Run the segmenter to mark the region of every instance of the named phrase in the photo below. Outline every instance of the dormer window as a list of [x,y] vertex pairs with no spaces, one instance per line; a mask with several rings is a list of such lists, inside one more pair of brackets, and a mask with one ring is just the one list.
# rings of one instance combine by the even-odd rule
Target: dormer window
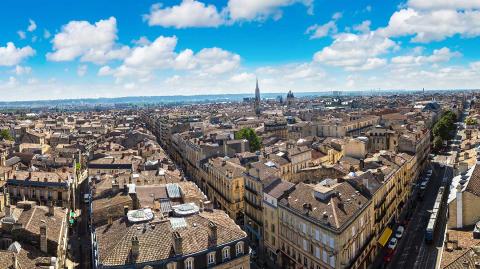
[[185,269],[194,269],[194,258],[192,257],[190,257],[186,259],[184,263],[185,267]]
[[222,251],[222,257],[223,261],[230,259],[230,247],[226,246],[228,247],[224,247]]
[[242,242],[238,242],[236,245],[236,253],[237,257],[239,255],[243,255],[244,251],[244,243]]
[[216,254],[215,252],[210,252],[209,254],[208,252],[207,259],[207,263],[208,265],[212,265],[215,264],[215,260]]

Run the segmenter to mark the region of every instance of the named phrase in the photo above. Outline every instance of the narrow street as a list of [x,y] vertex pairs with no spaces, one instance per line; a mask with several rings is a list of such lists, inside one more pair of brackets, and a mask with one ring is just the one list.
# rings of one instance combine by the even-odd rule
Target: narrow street
[[442,246],[444,230],[440,228],[445,226],[446,218],[441,219],[433,243],[428,245],[425,241],[425,232],[430,215],[430,211],[433,207],[439,189],[445,176],[450,177],[454,171],[449,165],[442,168],[438,165],[434,165],[432,177],[423,197],[423,201],[417,201],[417,206],[407,226],[403,236],[400,240],[392,260],[386,267],[391,269],[398,268],[435,268],[437,258],[438,248]]
[[71,227],[69,238],[70,249],[69,250],[70,264],[68,264],[68,268],[74,268],[87,269],[91,268],[90,260],[91,250],[90,235],[88,227],[88,211],[87,204],[85,203],[83,198],[84,194],[88,192],[88,181],[85,175],[79,182],[79,184],[75,194],[75,209],[76,218],[75,222]]
[[[425,233],[433,206],[439,189],[443,185],[448,190],[448,182],[454,175],[454,167],[456,156],[456,152],[450,151],[443,155],[437,155],[433,161],[431,167],[433,173],[423,197],[423,201],[417,201],[417,206],[405,230],[403,237],[399,241],[397,248],[391,262],[385,265],[384,268],[389,268],[393,269],[397,268],[432,269],[437,267],[439,253],[442,247],[444,239],[447,217],[447,212],[445,211],[440,215],[432,243],[428,245],[425,240]],[[459,120],[463,120],[462,116]]]

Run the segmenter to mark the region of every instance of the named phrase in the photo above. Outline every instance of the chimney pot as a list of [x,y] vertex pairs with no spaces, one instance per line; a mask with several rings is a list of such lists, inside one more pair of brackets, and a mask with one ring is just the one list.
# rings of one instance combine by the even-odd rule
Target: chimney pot
[[173,233],[174,243],[174,250],[177,255],[181,255],[183,254],[183,250],[182,243],[183,240],[179,232],[175,232]]
[[217,244],[217,225],[211,221],[209,222],[210,236],[210,245],[214,246],[215,245]]
[[40,250],[45,253],[49,252],[48,251],[48,241],[47,232],[47,228],[45,220],[40,221],[42,222],[40,226]]
[[139,241],[137,236],[133,236],[131,240],[131,244],[132,244],[131,248],[131,252],[133,259],[136,259],[138,257],[139,253]]

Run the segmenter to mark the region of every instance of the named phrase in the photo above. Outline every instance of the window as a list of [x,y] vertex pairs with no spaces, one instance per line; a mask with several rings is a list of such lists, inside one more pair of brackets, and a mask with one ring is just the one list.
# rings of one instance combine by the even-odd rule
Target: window
[[214,252],[210,252],[209,254],[208,252],[207,259],[207,264],[210,265],[215,264],[215,259],[216,253]]
[[230,247],[225,247],[224,249],[223,247],[222,253],[222,257],[224,261],[230,259]]
[[303,249],[306,251],[308,251],[308,243],[306,239],[303,239]]
[[236,254],[237,256],[242,254],[244,253],[243,242],[238,242],[236,245]]
[[194,258],[192,257],[190,257],[186,259],[184,263],[185,265],[185,269],[194,269]]
[[176,262],[171,262],[167,264],[167,269],[176,269],[177,265],[176,267]]
[[315,248],[315,257],[318,259],[320,259],[320,249],[317,245]]
[[315,230],[315,239],[316,241],[320,241],[320,231],[316,229]]
[[330,247],[333,248],[334,248],[334,238],[330,237]]
[[331,267],[335,267],[335,256],[331,256],[330,259],[330,265]]

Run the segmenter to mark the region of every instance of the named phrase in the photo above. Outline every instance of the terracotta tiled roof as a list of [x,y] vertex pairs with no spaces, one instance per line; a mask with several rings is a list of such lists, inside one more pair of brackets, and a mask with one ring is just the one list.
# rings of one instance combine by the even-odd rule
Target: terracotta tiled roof
[[304,212],[304,204],[311,204],[312,209],[309,213],[309,216],[318,220],[318,222],[333,228],[337,229],[341,228],[343,224],[347,223],[368,201],[368,199],[360,193],[356,191],[350,183],[346,182],[342,182],[329,187],[336,193],[324,200],[321,200],[315,197],[315,188],[318,186],[310,184],[300,183],[295,186],[295,190],[291,192],[287,198],[281,200],[281,204],[285,206],[296,210],[300,212]]
[[477,196],[480,196],[480,165],[476,165],[473,172],[472,171],[472,175],[466,187],[465,191],[469,192]]
[[[128,264],[133,262],[138,263],[164,260],[171,257],[174,245],[173,232],[178,232],[182,238],[182,243],[183,255],[187,255],[203,251],[209,248],[209,221],[213,222],[217,227],[217,240],[216,245],[220,245],[246,238],[246,233],[239,228],[224,212],[215,210],[212,212],[202,212],[185,218],[187,226],[185,227],[173,229],[169,221],[165,221],[155,220],[150,223],[144,224],[131,224],[124,218],[115,221],[110,225],[105,225],[97,228],[96,232],[99,251],[99,259],[102,264],[111,266]],[[133,236],[137,236],[139,243],[139,255],[134,261],[130,255]]]

